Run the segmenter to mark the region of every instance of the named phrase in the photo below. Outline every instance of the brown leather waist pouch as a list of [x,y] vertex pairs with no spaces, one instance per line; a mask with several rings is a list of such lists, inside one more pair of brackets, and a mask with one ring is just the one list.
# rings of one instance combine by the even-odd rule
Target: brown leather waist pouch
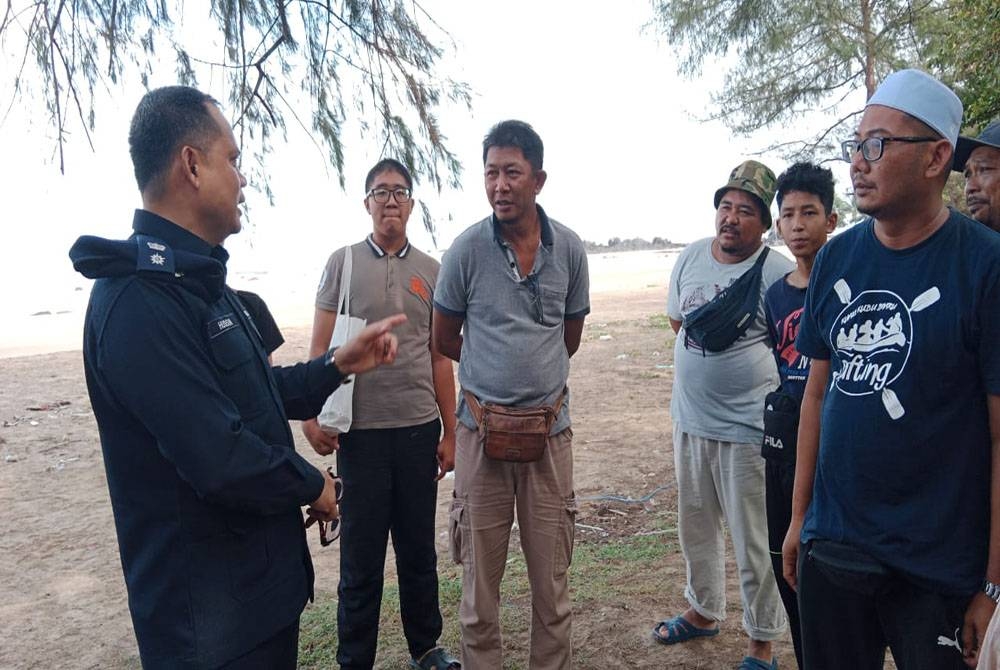
[[484,453],[490,458],[510,462],[533,462],[542,458],[546,447],[549,432],[559,412],[565,393],[561,394],[555,406],[529,407],[507,407],[491,403],[481,405],[471,393],[464,391],[465,398],[479,427],[483,440]]

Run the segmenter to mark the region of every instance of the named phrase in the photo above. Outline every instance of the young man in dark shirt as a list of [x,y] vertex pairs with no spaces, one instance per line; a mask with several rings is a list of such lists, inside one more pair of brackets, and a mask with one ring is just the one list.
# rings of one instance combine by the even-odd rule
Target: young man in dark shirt
[[[776,194],[779,209],[778,232],[796,260],[796,268],[768,289],[764,301],[767,324],[780,377],[780,392],[789,398],[768,396],[765,406],[765,435],[761,455],[766,459],[765,474],[769,551],[781,598],[787,613],[798,665],[803,665],[796,594],[783,577],[781,548],[791,517],[791,505],[795,468],[795,440],[798,421],[798,411],[809,370],[810,359],[797,351],[795,341],[805,301],[806,290],[815,257],[837,224],[837,214],[833,211],[834,183],[831,170],[808,163],[796,163],[779,176]],[[783,399],[787,408],[776,407]]]

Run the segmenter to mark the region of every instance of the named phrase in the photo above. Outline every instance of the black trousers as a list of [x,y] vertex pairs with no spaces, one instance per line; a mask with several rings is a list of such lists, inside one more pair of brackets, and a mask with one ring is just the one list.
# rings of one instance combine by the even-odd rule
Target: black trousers
[[783,577],[782,552],[782,545],[790,523],[792,508],[792,497],[795,469],[795,463],[769,459],[765,459],[766,511],[770,554],[772,567],[782,602],[786,611],[798,667],[803,669],[803,661],[799,611],[796,593]]
[[297,660],[299,629],[299,621],[297,618],[294,623],[282,630],[247,653],[221,666],[218,670],[295,670],[297,666]]
[[411,656],[417,658],[436,646],[442,627],[438,596],[437,557],[435,547],[435,517],[437,497],[437,452],[441,431],[440,421],[436,419],[423,425],[400,428],[352,431],[340,436],[340,447],[337,453],[338,473],[344,481],[344,495],[340,505],[342,527],[341,532],[337,662],[345,669],[369,669],[373,667],[376,654],[387,542],[391,534],[396,560],[402,625]]
[[801,546],[798,570],[798,589],[805,668],[809,670],[882,670],[886,645],[890,648],[899,670],[958,670],[965,668],[960,649],[960,633],[965,611],[972,596],[955,597],[938,594],[916,586],[892,571],[880,574],[857,570],[856,566],[836,567],[811,555],[811,546]]

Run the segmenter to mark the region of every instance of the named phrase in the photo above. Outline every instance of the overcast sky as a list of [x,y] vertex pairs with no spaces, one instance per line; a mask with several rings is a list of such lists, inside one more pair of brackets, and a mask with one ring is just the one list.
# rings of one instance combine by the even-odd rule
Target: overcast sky
[[[548,181],[539,199],[550,215],[575,229],[585,240],[604,241],[611,237],[661,237],[687,242],[712,233],[712,193],[724,182],[731,168],[768,142],[766,138],[736,139],[720,124],[697,121],[711,112],[708,89],[721,81],[717,71],[695,81],[678,78],[673,50],[641,28],[652,17],[648,0],[620,0],[616,3],[563,0],[509,0],[501,4],[472,1],[428,0],[422,4],[455,38],[458,50],[442,64],[442,70],[472,84],[474,112],[452,109],[441,112],[442,128],[465,168],[462,189],[438,196],[427,188],[416,194],[429,202],[438,222],[439,246],[446,247],[459,232],[489,212],[482,185],[481,140],[490,125],[503,118],[518,118],[533,124],[545,143]],[[26,276],[50,283],[72,277],[65,251],[81,232],[121,238],[128,234],[132,209],[139,204],[127,152],[127,122],[143,90],[135,86],[109,93],[99,107],[93,154],[79,136],[70,138],[66,175],[58,174],[51,131],[44,119],[14,110],[0,129],[4,243],[0,245],[0,282],[6,287],[22,285]],[[272,155],[268,179],[277,199],[273,207],[253,189],[248,190],[249,221],[245,231],[227,243],[239,267],[272,271],[305,265],[318,268],[332,249],[362,237],[371,227],[362,205],[364,176],[380,149],[351,137],[347,144],[346,192],[342,191],[313,145],[299,137]],[[412,241],[422,248],[432,247],[416,216],[409,227]],[[171,67],[162,67],[151,84],[171,84]],[[775,156],[763,158],[778,172],[786,165]]]

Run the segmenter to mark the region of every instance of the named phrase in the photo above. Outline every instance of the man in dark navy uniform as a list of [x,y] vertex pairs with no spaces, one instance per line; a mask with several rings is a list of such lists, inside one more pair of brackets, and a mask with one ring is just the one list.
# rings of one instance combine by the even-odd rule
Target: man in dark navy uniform
[[85,323],[83,352],[88,389],[99,428],[133,624],[144,668],[295,668],[299,616],[313,589],[313,573],[300,506],[318,521],[332,521],[338,515],[333,479],[295,453],[287,420],[315,417],[328,395],[348,376],[394,360],[397,340],[387,331],[406,318],[397,316],[369,326],[353,341],[314,360],[289,367],[270,367],[258,330],[233,291],[225,285],[227,253],[220,244],[239,229],[244,178],[238,167],[239,150],[230,127],[212,98],[190,87],[168,87],[150,91],[141,101],[132,120],[129,145],[144,206],[134,214],[133,235],[122,242],[82,236],[69,253],[77,270],[95,281]]

